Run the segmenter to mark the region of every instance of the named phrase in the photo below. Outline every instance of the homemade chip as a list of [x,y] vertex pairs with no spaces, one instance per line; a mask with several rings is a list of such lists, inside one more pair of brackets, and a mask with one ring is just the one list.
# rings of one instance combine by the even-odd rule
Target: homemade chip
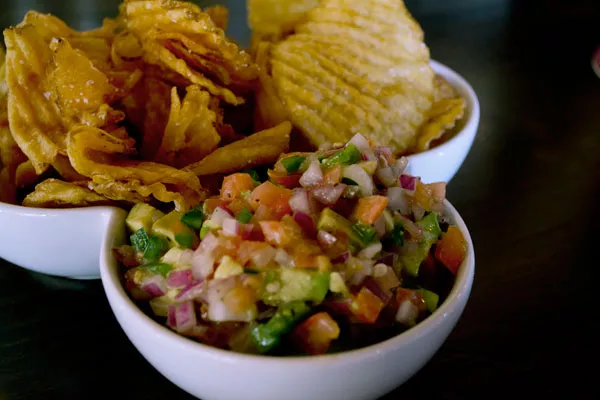
[[30,160],[26,160],[18,165],[15,170],[14,181],[16,188],[21,189],[30,186],[34,184],[38,181],[38,176],[32,163]]
[[133,160],[121,157],[135,152],[134,140],[130,138],[118,138],[100,129],[83,126],[79,126],[70,131],[68,137],[67,150],[70,161],[75,170],[80,174],[90,178],[97,183],[100,178],[104,184],[110,181],[119,182],[130,191],[139,192],[141,187],[147,187],[148,191],[160,201],[167,197],[166,192],[183,192],[183,199],[177,201],[175,205],[178,210],[185,210],[198,204],[205,196],[198,179],[194,174],[188,171],[179,170],[169,166],[152,162]]
[[[191,3],[175,1],[131,1],[123,4],[122,11],[127,27],[142,42],[143,57],[146,62],[174,71],[193,84],[197,84],[211,93],[234,105],[244,103],[244,98],[236,95],[233,90],[252,87],[257,83],[258,71],[249,54],[242,50],[233,42],[226,37],[222,29],[217,26],[208,13],[204,12],[197,6]],[[212,82],[211,77],[216,78],[220,83]]]
[[452,99],[453,98],[458,97],[456,91],[444,77],[440,75],[436,75],[434,79],[434,103],[438,102],[442,100]]
[[156,161],[180,168],[198,161],[216,149],[220,141],[220,137],[215,128],[216,114],[209,108],[210,96],[208,92],[202,91],[200,87],[195,85],[187,88],[187,93],[182,103],[175,87],[171,92],[171,108],[168,121]]
[[52,208],[71,207],[79,207],[99,205],[108,205],[113,202],[95,193],[90,190],[72,183],[65,182],[55,179],[47,179],[38,184],[33,192],[27,195],[23,201],[22,205],[29,207],[48,207]]
[[258,43],[261,41],[277,41],[284,36],[291,32],[296,25],[304,19],[307,12],[318,5],[320,0],[247,0],[248,23],[252,31],[252,39],[253,43]]
[[251,135],[243,139],[219,148],[209,155],[200,161],[185,168],[185,170],[190,171],[199,176],[232,172],[241,169],[251,168],[255,166],[271,163],[276,161],[280,154],[287,151],[289,147],[290,133],[292,127],[290,123],[286,121],[272,128]]
[[429,118],[421,128],[417,142],[417,150],[422,151],[427,150],[433,141],[441,138],[445,133],[454,128],[456,122],[463,117],[466,104],[464,98],[443,99],[434,104],[428,114]]
[[228,23],[228,17],[229,13],[227,8],[219,5],[209,7],[204,10],[211,18],[216,26],[225,31]]
[[256,54],[256,62],[260,69],[259,76],[260,82],[260,86],[256,93],[256,106],[254,112],[254,123],[256,129],[266,129],[277,125],[284,121],[288,120],[288,113],[285,106],[277,94],[270,72],[269,65],[270,53],[272,45],[267,42],[262,42],[257,45]]
[[[359,132],[377,144],[391,146],[397,151],[403,151],[411,147],[432,103],[434,74],[429,64],[429,51],[423,40],[423,32],[406,9],[402,1],[392,0],[324,0],[307,12],[290,36],[275,44],[271,52],[270,67],[274,86],[278,96],[283,102],[294,125],[302,131],[315,147],[327,142],[345,142]],[[260,111],[264,115],[269,111]]]

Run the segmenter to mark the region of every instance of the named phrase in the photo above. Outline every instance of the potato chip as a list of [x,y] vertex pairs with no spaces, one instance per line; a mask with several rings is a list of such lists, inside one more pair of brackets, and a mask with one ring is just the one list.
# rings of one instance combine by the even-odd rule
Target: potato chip
[[183,191],[183,199],[175,204],[177,209],[182,210],[197,205],[205,196],[198,179],[194,174],[188,171],[179,170],[169,166],[152,162],[123,159],[123,155],[135,153],[134,140],[130,138],[118,138],[100,129],[84,126],[80,126],[71,130],[68,135],[67,150],[70,161],[75,170],[80,174],[90,178],[95,181],[102,178],[104,183],[111,181],[119,182],[132,191],[140,192],[142,186],[146,187],[158,200],[166,198],[168,192],[174,192]]
[[[197,6],[190,3],[174,1],[131,1],[124,4],[122,10],[128,29],[138,37],[144,50],[143,58],[147,62],[175,72],[194,84],[198,85],[231,104],[240,104],[244,102],[243,98],[235,95],[227,86],[252,87],[257,83],[258,71],[249,54],[242,50],[225,36],[224,31],[215,24],[208,13],[204,12]],[[217,78],[221,84],[215,83],[205,75]]]
[[30,160],[26,160],[18,165],[15,170],[14,177],[14,183],[17,188],[20,189],[30,186],[36,183],[39,178],[33,165]]
[[273,80],[270,74],[269,63],[271,49],[272,45],[267,42],[262,42],[257,45],[256,56],[256,62],[260,69],[259,77],[260,81],[260,86],[256,93],[256,101],[257,105],[254,111],[254,123],[256,129],[266,129],[277,125],[284,121],[288,120],[288,113],[284,105],[278,96],[274,86]]
[[54,161],[52,165],[53,167],[65,181],[71,182],[76,181],[81,181],[86,180],[86,177],[78,173],[72,166],[67,156],[62,155],[58,155]]
[[453,99],[451,98],[459,97],[456,92],[456,91],[444,77],[436,74],[434,81],[434,96],[433,100],[435,104],[436,103],[442,100]]
[[207,8],[204,10],[210,17],[216,26],[221,29],[225,31],[228,23],[229,12],[227,8],[220,5],[216,5]]
[[190,171],[199,176],[234,172],[240,169],[251,168],[256,166],[275,162],[280,154],[287,151],[289,147],[290,133],[292,127],[288,120],[274,127],[251,135],[243,139],[219,148],[200,161],[185,168],[186,171]]
[[156,161],[180,168],[198,161],[216,149],[220,141],[220,137],[215,128],[216,114],[209,107],[210,97],[209,93],[204,91],[198,86],[194,85],[187,88],[187,93],[182,103],[175,87],[171,91],[171,108],[167,125],[165,129],[161,145],[157,155]]
[[[429,50],[423,42],[423,32],[407,11],[402,1],[392,0],[323,0],[315,7],[309,10],[294,27],[293,33],[274,45],[271,54],[270,65],[273,84],[278,97],[282,100],[294,125],[301,130],[315,147],[327,142],[345,142],[359,132],[377,144],[391,146],[397,151],[403,151],[411,147],[432,103],[434,74],[429,64]],[[259,112],[266,115],[268,110]]]
[[247,0],[248,24],[252,31],[253,38],[253,42],[257,44],[261,41],[271,41],[275,42],[293,31],[293,28],[304,19],[307,12],[318,5],[320,0]]
[[79,207],[99,205],[108,205],[113,202],[95,193],[90,190],[72,183],[65,182],[55,179],[47,179],[37,185],[34,191],[26,196],[22,204],[27,207],[49,207],[53,208],[70,207]]
[[433,141],[441,138],[443,135],[454,127],[457,121],[463,117],[466,106],[464,98],[443,99],[434,104],[428,114],[429,118],[421,128],[417,141],[417,150],[422,151],[427,150]]

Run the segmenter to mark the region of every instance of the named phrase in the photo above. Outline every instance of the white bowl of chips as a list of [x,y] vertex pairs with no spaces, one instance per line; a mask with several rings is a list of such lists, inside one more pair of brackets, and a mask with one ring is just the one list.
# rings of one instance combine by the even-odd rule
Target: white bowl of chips
[[454,130],[450,131],[450,136],[428,150],[409,155],[407,169],[408,173],[420,177],[425,182],[450,182],[461,166],[470,150],[476,136],[480,117],[480,106],[476,93],[468,82],[458,73],[446,66],[432,59],[430,63],[436,74],[444,78],[466,102],[464,117],[458,123]]

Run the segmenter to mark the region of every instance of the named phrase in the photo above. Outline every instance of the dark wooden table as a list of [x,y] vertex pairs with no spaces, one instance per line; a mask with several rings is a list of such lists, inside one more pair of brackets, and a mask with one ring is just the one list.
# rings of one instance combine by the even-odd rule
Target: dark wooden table
[[[470,229],[476,250],[476,276],[471,298],[454,332],[433,359],[414,377],[388,397],[405,399],[422,398],[599,398],[598,342],[600,337],[598,294],[600,274],[598,220],[600,201],[600,83],[590,67],[591,52],[600,42],[600,2],[596,0],[547,1],[473,0],[411,0],[406,3],[424,28],[433,57],[460,72],[471,82],[480,99],[482,112],[479,132],[468,158],[448,188],[448,198],[460,211]],[[0,260],[0,399],[82,399],[87,398],[136,399],[187,399],[191,398],[155,371],[132,346],[112,315],[99,281],[80,282],[34,274]],[[3,0],[0,12],[1,27],[18,22],[29,7],[56,14],[75,27],[88,28],[98,24],[102,16],[115,14],[117,0],[31,1]],[[231,9],[230,35],[245,44],[248,40],[243,0],[222,2]]]

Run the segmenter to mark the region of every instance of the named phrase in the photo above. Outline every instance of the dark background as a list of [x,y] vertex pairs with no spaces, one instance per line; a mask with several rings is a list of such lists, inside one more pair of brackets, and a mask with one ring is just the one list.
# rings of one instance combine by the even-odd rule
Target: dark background
[[[434,358],[416,375],[388,398],[600,398],[598,356],[600,332],[598,298],[599,258],[598,212],[600,203],[600,81],[590,69],[591,52],[600,42],[600,1],[464,0],[411,0],[406,4],[425,30],[432,57],[458,71],[470,81],[479,97],[482,113],[478,135],[465,163],[448,187],[448,197],[462,215],[470,229],[476,252],[476,274],[471,298],[455,330]],[[137,352],[113,318],[99,281],[81,282],[52,278],[27,271],[0,261],[0,399],[80,399],[85,398],[186,399],[191,398],[156,372]],[[1,1],[0,26],[17,23],[28,8],[55,14],[77,29],[98,26],[102,17],[116,14],[117,0],[80,1]],[[244,1],[222,1],[230,10],[230,35],[245,45],[248,40]]]

